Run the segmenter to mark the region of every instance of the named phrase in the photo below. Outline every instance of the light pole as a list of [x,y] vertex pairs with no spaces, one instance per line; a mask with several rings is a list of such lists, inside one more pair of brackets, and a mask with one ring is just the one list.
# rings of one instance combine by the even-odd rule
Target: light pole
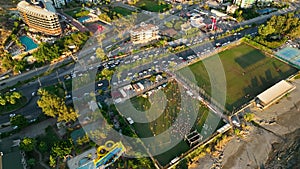
[[2,164],[2,162],[3,152],[0,152],[0,169],[3,169]]
[[35,67],[34,66],[36,74],[38,78],[39,86],[41,87],[42,86],[41,83],[40,79],[37,73],[37,68]]

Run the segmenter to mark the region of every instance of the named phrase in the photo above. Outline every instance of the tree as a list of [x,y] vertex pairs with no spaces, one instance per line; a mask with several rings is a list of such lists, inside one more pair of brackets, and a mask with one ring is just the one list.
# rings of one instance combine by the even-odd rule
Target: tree
[[110,70],[106,68],[105,68],[101,71],[101,75],[105,77],[109,80],[110,80],[112,75],[113,75],[114,71]]
[[27,160],[27,164],[31,167],[34,167],[36,163],[36,162],[34,158],[29,158],[31,159]]
[[244,117],[245,121],[250,122],[253,120],[254,116],[254,114],[252,113],[246,113]]
[[71,140],[70,139],[68,140],[61,141],[59,142],[54,144],[54,145],[51,150],[52,154],[52,155],[57,156],[61,158],[62,158],[66,155],[70,154],[73,148],[73,145]]
[[173,27],[173,24],[170,22],[166,22],[165,25],[166,27],[171,28]]
[[1,66],[2,64],[1,68],[2,68],[6,71],[13,68],[14,66],[14,60],[13,60],[11,55],[9,54],[4,54],[4,56],[0,58],[1,60]]
[[108,58],[105,53],[103,49],[101,48],[97,48],[96,52],[96,56],[100,59],[102,60],[100,61],[104,61],[108,60]]
[[55,118],[57,118],[57,121],[64,121],[66,122],[75,121],[78,116],[77,112],[75,112],[73,108],[68,108],[66,105],[64,100],[55,95],[51,94],[47,91],[43,89],[39,89],[39,91],[38,92],[41,97],[37,102],[38,105],[46,115]]
[[16,29],[19,25],[19,23],[15,21],[14,24],[14,26]]
[[6,101],[1,95],[0,97],[0,105],[5,106],[6,105]]
[[188,162],[186,158],[184,158],[176,165],[176,169],[188,169]]
[[56,159],[51,155],[50,154],[49,161],[49,166],[54,168],[56,165]]
[[19,114],[15,116],[10,118],[10,123],[14,126],[18,126],[19,128],[23,128],[27,126],[28,124],[28,122],[26,118],[22,115]]
[[36,141],[34,138],[25,137],[20,143],[20,149],[21,149],[27,152],[33,151],[35,147]]
[[38,144],[38,150],[42,152],[43,153],[47,151],[48,150],[48,146],[47,146],[46,142],[42,141]]
[[274,33],[275,31],[275,30],[271,25],[267,24],[265,27],[265,25],[261,25],[258,30],[258,33],[263,36],[265,37],[269,35]]
[[18,92],[13,92],[11,96],[12,97],[16,99],[19,99],[23,96]]

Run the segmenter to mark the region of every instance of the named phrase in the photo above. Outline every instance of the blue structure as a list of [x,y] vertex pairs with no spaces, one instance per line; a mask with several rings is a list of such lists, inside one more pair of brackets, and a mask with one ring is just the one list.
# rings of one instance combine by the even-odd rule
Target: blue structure
[[78,17],[78,21],[81,23],[84,23],[88,21],[90,18],[89,16],[83,16],[79,18]]
[[267,14],[273,12],[277,10],[276,8],[267,8],[263,9],[260,9],[255,11],[262,15],[265,14]]
[[27,36],[22,36],[19,38],[21,42],[25,47],[26,51],[29,51],[38,47],[38,46],[32,39]]
[[278,58],[282,60],[299,69],[300,69],[300,50],[299,50],[295,48],[290,47],[286,47],[275,54]]

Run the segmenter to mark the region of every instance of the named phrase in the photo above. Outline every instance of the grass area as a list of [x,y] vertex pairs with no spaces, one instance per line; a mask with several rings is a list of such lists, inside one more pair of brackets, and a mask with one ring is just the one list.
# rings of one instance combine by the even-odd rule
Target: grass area
[[73,18],[77,18],[88,15],[89,13],[90,12],[80,7],[76,8],[75,8],[71,10],[65,11],[64,12],[69,15],[73,17]]
[[[249,101],[254,97],[279,81],[288,77],[293,74],[298,70],[274,58],[268,57],[260,51],[243,43],[228,50],[226,50],[218,54],[221,61],[222,62],[224,71],[226,76],[227,86],[226,104],[226,108],[230,111],[241,106]],[[210,96],[211,92],[211,86],[208,74],[205,67],[204,62],[207,63],[212,59],[217,56],[216,55],[208,58],[203,61],[198,62],[189,66],[190,70],[194,73],[196,79],[199,87],[203,88]]]
[[162,2],[159,4],[160,3],[156,0],[140,0],[134,5],[144,10],[150,11],[153,12],[163,12],[171,8],[172,5],[170,4],[164,3],[166,2]]
[[44,89],[50,93],[55,95],[61,98],[64,98],[65,96],[65,90],[63,89],[63,85],[59,83],[57,83],[57,84],[44,87]]
[[136,109],[136,110],[141,111],[145,111],[149,109],[151,105],[150,101],[148,99],[141,96],[139,96],[137,97],[131,98],[130,100],[133,105]]
[[0,114],[2,114],[6,112],[10,112],[14,110],[16,110],[24,106],[27,102],[27,98],[23,96],[19,99],[16,99],[16,103],[14,104],[10,104],[8,102],[5,106],[1,106],[0,104]]
[[[140,112],[133,112],[128,105],[130,105],[129,101],[125,101],[119,108],[123,110],[125,109],[136,114],[137,113],[145,113],[144,110],[149,110],[146,115],[149,118],[156,115],[152,115],[158,112],[159,116],[153,120],[149,120],[150,122],[146,123],[134,122],[133,127],[139,137],[142,138],[150,137],[159,135],[168,130],[172,125],[171,135],[164,135],[164,137],[172,143],[172,141],[177,140],[179,135],[183,135],[177,133],[182,133],[186,127],[186,123],[191,122],[187,119],[196,119],[195,124],[192,124],[192,130],[196,129],[196,130],[204,136],[204,139],[210,136],[211,132],[207,132],[207,134],[203,134],[200,132],[208,131],[203,129],[203,123],[210,124],[217,120],[217,123],[219,123],[219,119],[213,114],[209,112],[206,106],[201,104],[196,100],[190,97],[185,93],[181,93],[179,86],[176,81],[173,81],[168,83],[165,87],[160,90],[164,93],[166,100],[164,104],[161,103],[164,102],[162,95],[156,92],[147,98],[149,99],[139,96],[130,99],[132,106]],[[190,148],[188,144],[180,138],[180,142],[169,150],[161,154],[155,156],[155,159],[163,166],[167,165],[171,160],[179,156],[183,153],[187,152]],[[163,148],[165,148],[165,142],[158,141],[156,146],[153,150],[153,152],[158,151]],[[199,108],[196,118],[195,114],[191,113],[194,109],[193,105]],[[188,99],[189,103],[185,103],[181,106],[182,102],[187,101]],[[178,119],[180,123],[175,124]],[[182,120],[179,116],[184,117]],[[186,109],[182,107],[188,107]],[[164,108],[162,111],[162,106]]]
[[130,10],[125,8],[119,7],[118,6],[111,9],[113,10],[110,11],[117,13],[117,14],[121,14],[123,16],[131,15],[133,11]]

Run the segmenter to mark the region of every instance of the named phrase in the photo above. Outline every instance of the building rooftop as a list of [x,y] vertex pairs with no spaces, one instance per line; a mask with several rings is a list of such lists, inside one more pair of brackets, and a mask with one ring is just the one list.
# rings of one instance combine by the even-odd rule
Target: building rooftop
[[260,101],[266,105],[270,104],[271,103],[294,88],[295,88],[292,84],[284,80],[282,80],[262,93],[257,96],[257,97]]
[[149,24],[141,23],[139,27],[133,30],[134,32],[138,32],[147,31],[153,29],[157,29],[157,26],[153,25],[154,24]]
[[56,13],[55,8],[53,7],[51,2],[49,1],[41,1],[45,4],[45,8],[43,8],[40,6],[31,4],[25,1],[20,1],[22,2],[19,2],[17,6],[21,8],[25,9],[29,11],[43,15],[47,15],[51,14],[52,15]]

